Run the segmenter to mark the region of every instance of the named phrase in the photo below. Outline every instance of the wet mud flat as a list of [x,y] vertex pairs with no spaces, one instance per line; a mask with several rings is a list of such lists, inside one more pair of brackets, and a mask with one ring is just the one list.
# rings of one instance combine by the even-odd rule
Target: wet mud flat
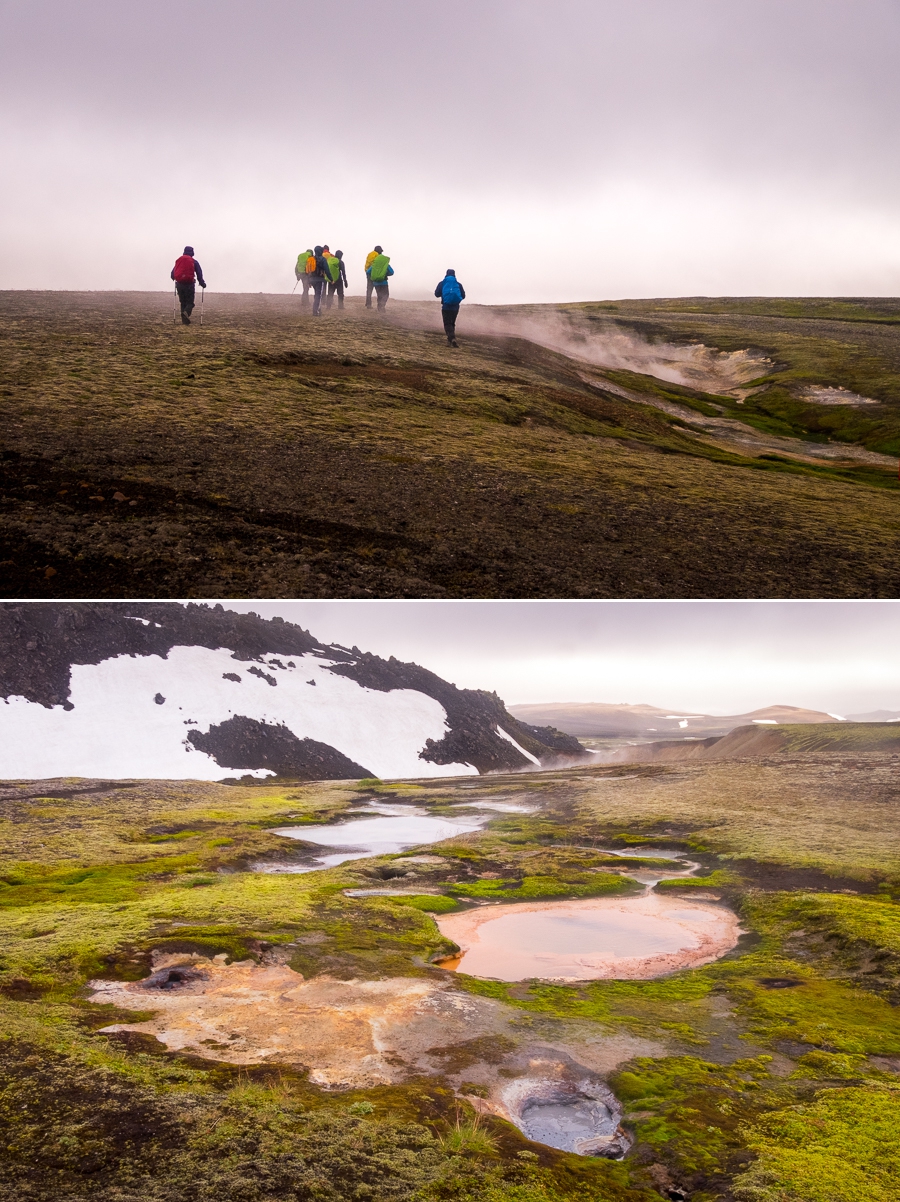
[[[779,445],[779,454],[708,445],[702,428],[690,429],[690,404],[708,405],[688,388],[674,398],[689,416],[658,408],[652,377],[632,372],[626,382],[584,377],[584,363],[506,332],[469,335],[451,357],[442,338],[393,300],[395,317],[380,321],[354,299],[316,325],[289,297],[208,296],[204,329],[173,327],[165,294],[6,294],[1,295],[0,410],[5,422],[0,457],[0,556],[7,595],[40,597],[103,596],[894,596],[900,587],[894,475],[877,466],[817,466]],[[825,355],[821,386],[852,385]],[[678,336],[686,336],[690,318],[681,317]]]

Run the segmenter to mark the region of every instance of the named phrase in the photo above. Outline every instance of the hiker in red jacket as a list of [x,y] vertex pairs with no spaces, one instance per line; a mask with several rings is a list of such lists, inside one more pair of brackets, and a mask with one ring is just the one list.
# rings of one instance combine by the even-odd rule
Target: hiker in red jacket
[[199,263],[194,257],[194,247],[186,246],[183,253],[176,261],[170,277],[175,283],[181,309],[181,322],[186,325],[190,324],[190,315],[194,307],[195,299],[195,272],[197,281],[204,290],[207,286]]

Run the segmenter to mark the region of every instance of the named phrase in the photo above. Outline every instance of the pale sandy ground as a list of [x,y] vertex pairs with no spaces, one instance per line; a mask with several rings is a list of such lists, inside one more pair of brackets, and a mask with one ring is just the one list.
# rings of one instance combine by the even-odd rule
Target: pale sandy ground
[[[741,933],[737,916],[726,908],[692,900],[649,894],[633,899],[592,899],[580,901],[525,903],[486,907],[437,918],[440,931],[459,946],[463,955],[453,966],[471,975],[507,981],[538,979],[569,981],[606,978],[623,979],[645,979],[710,962],[735,946]],[[561,947],[537,945],[538,941],[521,938],[528,925],[521,919],[546,915],[577,920],[596,919],[601,930],[605,924],[618,931],[615,951],[596,950],[596,940],[577,933],[570,937],[562,924],[558,928]],[[657,950],[660,937],[667,937],[667,950]]]
[[[517,1009],[453,989],[453,978],[392,978],[375,981],[344,981],[322,976],[307,980],[284,964],[258,965],[250,961],[226,964],[223,956],[213,960],[187,955],[156,956],[153,977],[137,982],[93,981],[91,1001],[155,1012],[149,1021],[109,1026],[106,1032],[133,1031],[148,1033],[170,1048],[234,1064],[280,1063],[308,1067],[313,1082],[327,1088],[365,1087],[402,1081],[413,1075],[438,1071],[492,1088],[505,1084],[497,1069],[504,1063],[515,1063],[517,1075],[527,1071],[536,1054],[533,1035],[523,1037]],[[566,1065],[582,1075],[605,1074],[631,1057],[667,1054],[659,1043],[622,1034],[606,1035],[594,1024],[575,1024],[556,1030],[550,1040],[541,1039],[539,1059],[556,1064],[551,1075],[571,1075]],[[489,1064],[480,1055],[454,1067],[453,1050],[472,1040],[503,1035],[503,1052]],[[167,980],[175,972],[182,981]]]

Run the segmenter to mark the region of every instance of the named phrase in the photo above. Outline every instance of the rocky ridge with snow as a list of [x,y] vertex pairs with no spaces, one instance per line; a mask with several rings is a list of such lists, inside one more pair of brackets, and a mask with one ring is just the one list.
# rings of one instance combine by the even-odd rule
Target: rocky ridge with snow
[[110,779],[149,778],[220,780],[234,774],[299,780],[442,776],[516,770],[589,760],[589,753],[570,735],[515,719],[495,693],[458,688],[420,666],[317,641],[310,633],[279,618],[268,620],[210,605],[169,602],[5,603],[0,609],[0,778],[13,779],[83,776]]

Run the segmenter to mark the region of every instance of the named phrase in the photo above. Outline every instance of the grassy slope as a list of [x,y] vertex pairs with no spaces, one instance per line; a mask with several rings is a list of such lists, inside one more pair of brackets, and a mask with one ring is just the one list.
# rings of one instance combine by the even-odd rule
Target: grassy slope
[[[205,329],[171,327],[166,299],[152,294],[6,294],[1,297],[0,412],[4,420],[2,564],[10,595],[307,596],[894,596],[900,586],[897,550],[900,500],[891,471],[793,463],[734,453],[697,441],[678,419],[586,386],[572,360],[513,339],[471,338],[452,357],[437,335],[380,322],[354,307],[319,322],[300,316],[286,297],[210,297]],[[651,336],[706,340],[722,347],[760,343],[793,371],[874,393],[860,364],[888,374],[886,349],[865,344],[866,323],[843,322],[836,350],[830,331],[789,319],[646,312],[635,302],[619,319]],[[630,375],[629,383],[702,408],[716,399]],[[764,420],[752,407],[732,407],[739,418]],[[878,325],[877,334],[893,340],[893,327]]]
[[[533,1202],[570,1198],[650,1200],[672,1184],[706,1200],[731,1191],[747,1202],[894,1200],[900,1035],[900,848],[894,805],[896,756],[859,752],[659,768],[595,769],[482,781],[483,792],[529,792],[540,813],[500,816],[483,832],[436,847],[441,863],[411,866],[401,855],[301,876],[267,876],[233,870],[280,845],[270,826],[336,816],[360,794],[343,784],[242,787],[144,782],[125,788],[66,782],[3,789],[0,872],[0,1014],[6,1039],[0,1046],[0,1119],[9,1151],[0,1174],[0,1199],[182,1199],[476,1198]],[[571,1022],[598,1033],[624,1030],[669,1044],[670,1056],[626,1064],[613,1079],[638,1142],[623,1164],[586,1162],[531,1145],[502,1122],[483,1132],[456,1123],[456,1104],[439,1077],[402,1086],[327,1096],[287,1069],[234,1070],[113,1047],[93,1030],[128,1017],[81,1001],[80,986],[92,975],[142,976],[151,946],[256,956],[311,929],[319,933],[291,962],[303,972],[372,977],[433,972],[422,964],[448,947],[418,903],[343,897],[346,885],[398,878],[450,906],[455,896],[576,896],[629,886],[602,871],[616,861],[601,849],[617,841],[640,861],[641,843],[694,848],[704,879],[738,905],[750,935],[745,947],[715,964],[656,981],[510,986],[459,977],[460,985],[517,1006],[535,1036],[564,1040]],[[440,812],[473,794],[450,781],[405,786],[395,794]],[[363,792],[389,794],[392,786],[370,785]]]

